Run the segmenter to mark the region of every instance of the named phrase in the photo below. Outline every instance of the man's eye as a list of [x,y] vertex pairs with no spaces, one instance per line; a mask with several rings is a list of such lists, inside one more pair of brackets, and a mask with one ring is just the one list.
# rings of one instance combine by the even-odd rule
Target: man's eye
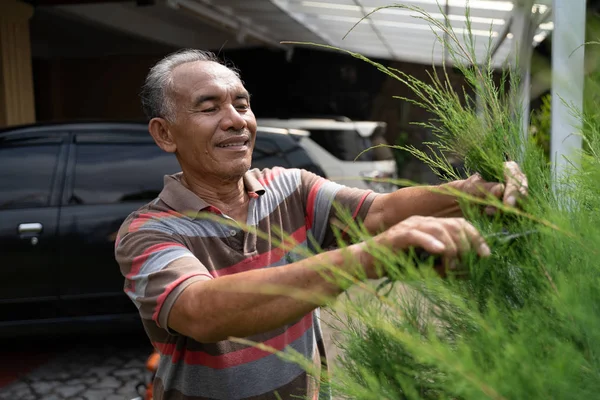
[[214,107],[210,107],[212,108],[204,109],[203,108],[202,112],[212,112],[216,111],[216,108]]
[[236,108],[240,109],[245,110],[249,109],[249,105],[245,104],[240,104],[242,105],[237,105]]

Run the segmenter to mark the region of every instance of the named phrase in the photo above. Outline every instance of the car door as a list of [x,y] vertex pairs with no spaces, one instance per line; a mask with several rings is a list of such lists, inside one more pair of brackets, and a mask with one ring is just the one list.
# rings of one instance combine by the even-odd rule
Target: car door
[[123,291],[124,279],[114,258],[114,245],[118,229],[128,215],[143,205],[155,199],[162,189],[164,175],[179,172],[179,166],[174,155],[161,151],[145,130],[113,130],[76,133],[69,163],[70,175],[65,188],[60,226],[61,234],[61,248],[60,295],[62,312],[69,317],[105,316],[119,314],[138,313],[133,304]]
[[66,156],[66,135],[54,134],[47,136],[42,133],[23,135],[14,134],[12,138],[3,137],[0,141],[0,263],[2,274],[0,281],[0,326],[20,325],[26,321],[51,319],[58,316],[58,241],[57,230],[59,214],[59,201]]

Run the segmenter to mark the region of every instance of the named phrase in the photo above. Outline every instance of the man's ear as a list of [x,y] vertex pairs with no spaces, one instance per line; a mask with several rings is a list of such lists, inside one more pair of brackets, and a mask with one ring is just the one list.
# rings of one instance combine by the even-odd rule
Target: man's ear
[[169,122],[162,118],[157,117],[150,120],[148,127],[149,131],[155,142],[161,149],[167,152],[171,153],[175,153],[176,149],[176,144],[172,136],[172,133],[169,128]]

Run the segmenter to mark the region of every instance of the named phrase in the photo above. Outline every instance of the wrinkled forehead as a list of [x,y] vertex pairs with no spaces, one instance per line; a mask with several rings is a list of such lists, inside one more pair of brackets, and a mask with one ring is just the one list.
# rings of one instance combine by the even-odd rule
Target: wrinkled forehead
[[178,97],[192,100],[198,93],[211,92],[215,94],[245,91],[244,85],[236,74],[224,65],[210,61],[200,61],[183,64],[174,68],[172,72],[170,90]]

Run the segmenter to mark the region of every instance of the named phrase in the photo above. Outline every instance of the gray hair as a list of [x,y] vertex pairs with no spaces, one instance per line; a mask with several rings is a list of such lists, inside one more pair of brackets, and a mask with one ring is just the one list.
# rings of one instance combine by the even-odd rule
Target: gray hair
[[149,120],[158,117],[164,118],[168,120],[174,118],[175,113],[173,101],[168,92],[172,83],[172,72],[176,67],[190,62],[209,61],[218,63],[226,66],[240,78],[239,72],[232,65],[227,65],[218,58],[213,52],[193,49],[183,49],[168,55],[154,65],[150,70],[140,93],[142,106],[144,113]]

